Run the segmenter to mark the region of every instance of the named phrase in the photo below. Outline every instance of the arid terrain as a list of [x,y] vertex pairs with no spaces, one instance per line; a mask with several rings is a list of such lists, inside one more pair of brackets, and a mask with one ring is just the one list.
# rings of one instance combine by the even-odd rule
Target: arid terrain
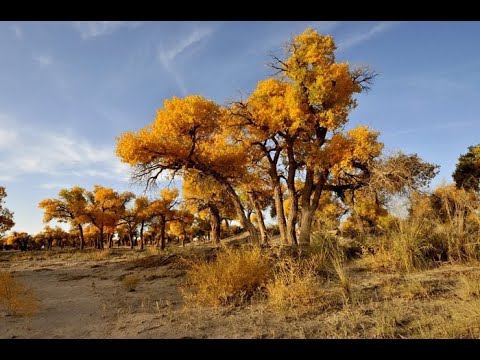
[[39,300],[38,312],[30,316],[11,315],[2,309],[0,313],[0,338],[345,338],[462,337],[478,337],[480,329],[480,267],[475,265],[457,265],[447,264],[425,271],[401,274],[381,269],[374,270],[362,260],[351,261],[347,267],[349,285],[346,293],[339,282],[333,278],[322,283],[321,298],[315,306],[283,312],[271,308],[260,295],[243,304],[214,307],[186,306],[181,292],[186,280],[186,271],[193,256],[211,257],[217,249],[209,247],[202,248],[177,250],[175,254],[151,255],[152,251],[118,249],[84,253],[68,251],[0,252],[0,272],[11,272],[16,279],[23,279]]

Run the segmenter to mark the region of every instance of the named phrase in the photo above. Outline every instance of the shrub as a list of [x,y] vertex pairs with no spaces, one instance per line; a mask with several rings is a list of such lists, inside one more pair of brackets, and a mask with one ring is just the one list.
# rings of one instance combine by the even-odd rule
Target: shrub
[[203,305],[210,305],[215,306],[235,303],[236,304],[241,303],[251,298],[255,291],[265,286],[271,275],[269,257],[261,253],[261,248],[256,247],[249,249],[225,249],[219,253],[216,259],[210,262],[196,262],[187,273],[188,283],[191,286],[182,291],[186,301]]
[[320,285],[318,279],[315,274],[317,264],[314,259],[300,260],[295,260],[292,258],[285,258],[276,267],[273,280],[266,285],[268,300],[268,304],[274,309],[278,311],[296,310],[298,312],[305,312],[317,303],[319,296]]
[[140,279],[138,276],[134,275],[126,275],[122,280],[123,285],[127,291],[133,292],[136,288],[140,280]]

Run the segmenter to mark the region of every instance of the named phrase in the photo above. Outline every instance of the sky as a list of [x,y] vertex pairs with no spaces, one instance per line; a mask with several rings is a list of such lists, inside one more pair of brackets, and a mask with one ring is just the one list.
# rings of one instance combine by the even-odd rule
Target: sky
[[43,227],[43,211],[36,206],[44,198],[55,197],[60,189],[78,185],[90,189],[96,184],[140,193],[143,188],[129,184],[129,168],[115,157],[115,137],[128,130],[136,130],[150,123],[165,99],[192,94],[200,94],[221,104],[251,92],[259,81],[272,75],[272,69],[266,66],[272,53],[278,54],[285,41],[309,27],[333,36],[337,44],[336,61],[347,61],[353,66],[368,64],[379,74],[371,91],[358,96],[358,107],[350,114],[351,126],[366,124],[379,132],[387,152],[401,150],[407,153],[416,153],[426,161],[440,165],[440,172],[431,185],[449,182],[459,155],[466,152],[468,146],[480,143],[480,119],[477,115],[480,97],[480,22],[143,22],[0,22],[0,185],[7,189],[6,206],[15,213],[16,231],[39,232]]

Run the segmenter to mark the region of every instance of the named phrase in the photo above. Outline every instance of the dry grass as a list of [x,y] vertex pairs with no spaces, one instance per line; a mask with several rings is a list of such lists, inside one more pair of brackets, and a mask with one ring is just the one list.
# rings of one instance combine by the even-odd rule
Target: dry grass
[[183,294],[187,303],[192,303],[215,306],[230,304],[240,304],[250,299],[254,292],[263,287],[267,282],[271,275],[269,258],[262,253],[260,248],[254,246],[254,248],[242,250],[225,248],[222,252],[219,253],[216,259],[210,262],[196,262],[187,273],[189,287],[183,289]]
[[39,301],[32,289],[28,288],[21,280],[14,278],[9,272],[0,272],[0,305],[4,307],[9,315],[24,316],[31,316],[36,314],[39,309]]
[[286,258],[278,264],[274,274],[274,278],[266,286],[268,300],[268,305],[276,311],[285,312],[293,310],[299,313],[305,313],[320,302],[320,283],[318,278],[315,274],[316,262],[309,260],[300,261],[290,258]]
[[140,281],[140,278],[136,275],[127,275],[122,278],[122,284],[126,290],[131,292],[135,291]]
[[112,254],[113,253],[112,250],[107,248],[108,249],[104,249],[93,252],[91,256],[94,260],[105,260],[109,258]]
[[468,273],[460,276],[459,281],[459,285],[457,289],[457,293],[459,297],[465,300],[474,299],[480,299],[480,274],[476,272],[474,273]]
[[159,247],[149,245],[151,246],[146,246],[145,251],[146,256],[153,256],[164,255],[165,253],[165,251],[162,251]]

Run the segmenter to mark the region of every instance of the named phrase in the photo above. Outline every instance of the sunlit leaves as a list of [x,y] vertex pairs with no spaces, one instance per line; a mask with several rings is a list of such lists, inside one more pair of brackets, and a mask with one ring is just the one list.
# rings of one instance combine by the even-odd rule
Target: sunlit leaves
[[4,207],[4,200],[7,195],[6,191],[4,187],[0,186],[0,238],[7,231],[12,228],[15,224],[13,220],[13,212],[11,212],[8,208]]

